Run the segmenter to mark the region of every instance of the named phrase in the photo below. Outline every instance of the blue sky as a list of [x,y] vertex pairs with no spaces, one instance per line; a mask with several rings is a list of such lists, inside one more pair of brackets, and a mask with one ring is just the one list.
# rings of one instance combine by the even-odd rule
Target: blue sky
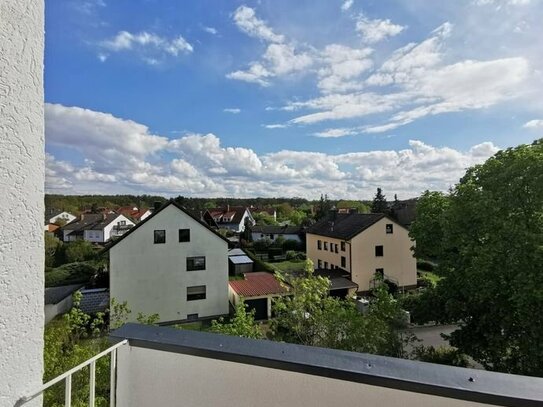
[[201,196],[299,196],[315,198],[324,192],[336,198],[370,198],[379,185],[388,194],[408,198],[428,189],[445,190],[459,179],[466,167],[481,162],[501,148],[529,142],[543,135],[542,68],[543,4],[540,0],[393,1],[333,0],[323,1],[209,1],[109,0],[51,1],[46,1],[46,53],[45,60],[47,188],[50,193],[148,193]]

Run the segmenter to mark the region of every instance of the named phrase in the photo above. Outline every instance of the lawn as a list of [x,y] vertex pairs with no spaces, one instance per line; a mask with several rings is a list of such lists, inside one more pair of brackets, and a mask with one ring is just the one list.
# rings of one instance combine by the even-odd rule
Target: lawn
[[303,271],[305,266],[305,262],[303,261],[284,261],[282,262],[272,263],[268,263],[272,266],[282,271]]

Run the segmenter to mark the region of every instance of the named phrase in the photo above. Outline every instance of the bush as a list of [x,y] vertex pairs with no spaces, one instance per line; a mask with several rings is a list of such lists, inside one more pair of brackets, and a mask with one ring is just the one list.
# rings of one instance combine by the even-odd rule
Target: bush
[[87,283],[98,271],[96,265],[91,262],[74,262],[50,270],[45,273],[45,286],[48,287],[81,283]]
[[250,252],[252,251],[246,250],[246,253],[250,259],[254,261],[254,267],[253,271],[264,271],[272,273],[275,273],[276,269],[274,267],[267,263],[255,257],[254,253]]
[[253,249],[257,252],[264,252],[268,250],[272,243],[270,239],[266,238],[267,239],[262,239],[254,241],[252,245]]
[[96,256],[96,252],[92,243],[82,240],[72,242],[66,245],[65,255],[65,259],[66,263],[81,262],[94,259]]
[[299,242],[295,240],[291,239],[288,239],[283,242],[282,247],[284,251],[298,251],[303,250],[302,244]]
[[268,249],[268,255],[271,261],[275,256],[281,256],[283,255],[283,251],[282,248],[272,247]]
[[465,367],[469,367],[469,362],[467,356],[461,353],[456,348],[442,346],[435,348],[432,346],[426,346],[422,345],[415,348],[413,352],[415,359],[425,362],[441,364],[452,366]]
[[411,322],[415,324],[419,324],[431,322],[440,322],[442,315],[438,312],[441,308],[434,294],[435,290],[432,288],[428,288],[424,291],[415,293],[416,294],[404,294],[398,298],[401,308],[410,312]]
[[293,250],[290,250],[286,252],[286,259],[292,261],[302,261],[306,260],[306,254],[302,252],[297,252]]

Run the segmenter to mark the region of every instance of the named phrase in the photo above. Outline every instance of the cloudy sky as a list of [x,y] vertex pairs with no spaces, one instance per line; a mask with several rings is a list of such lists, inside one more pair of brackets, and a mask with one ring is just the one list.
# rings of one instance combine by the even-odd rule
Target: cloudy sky
[[543,0],[376,1],[362,0],[161,1],[157,0],[52,0],[46,2],[46,55],[45,59],[47,190],[52,193],[139,193],[212,197],[295,196],[315,198],[326,192],[333,198],[369,199],[379,185],[390,199],[396,193],[401,199],[415,196],[426,189],[445,190],[458,181],[466,167],[482,162],[499,149],[526,143],[543,136]]

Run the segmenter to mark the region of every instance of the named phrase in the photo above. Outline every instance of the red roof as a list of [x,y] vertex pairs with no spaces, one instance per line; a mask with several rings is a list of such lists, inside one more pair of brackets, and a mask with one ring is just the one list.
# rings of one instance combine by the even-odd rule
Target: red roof
[[252,297],[263,296],[273,294],[281,294],[287,292],[287,289],[281,285],[274,275],[266,272],[253,272],[244,274],[244,280],[234,280],[229,282],[230,287],[240,296],[247,298],[248,297]]

